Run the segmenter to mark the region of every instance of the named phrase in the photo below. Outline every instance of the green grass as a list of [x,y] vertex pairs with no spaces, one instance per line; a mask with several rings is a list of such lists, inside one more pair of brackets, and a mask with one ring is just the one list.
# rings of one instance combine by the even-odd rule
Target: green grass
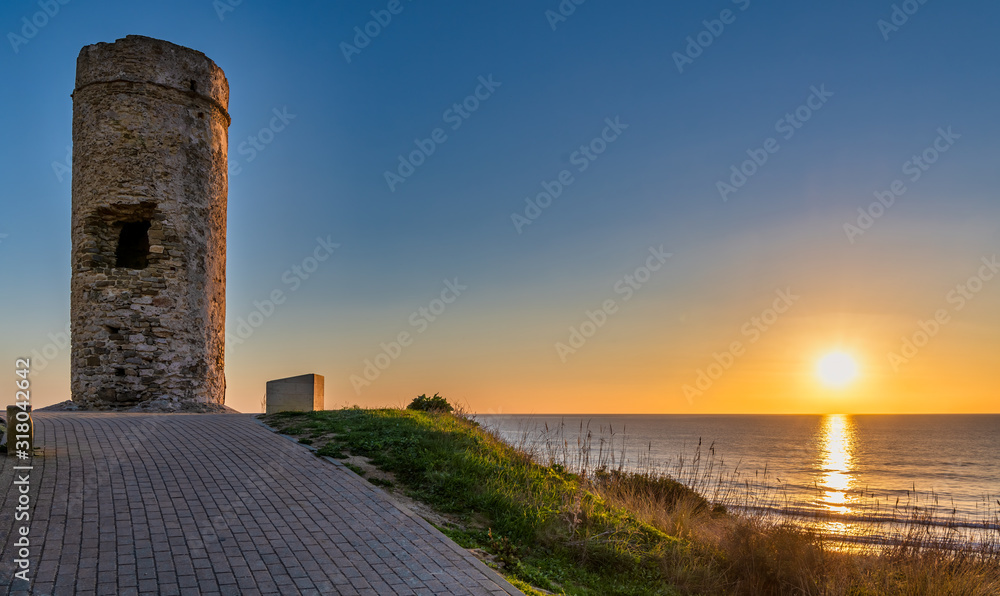
[[391,488],[395,486],[393,482],[381,478],[373,477],[368,479],[368,481],[373,484],[385,488]]
[[357,465],[350,463],[344,463],[344,465],[357,475],[363,477],[365,476],[365,471]]
[[[534,595],[537,587],[554,593],[608,595],[690,594],[875,596],[885,594],[928,596],[939,594],[987,595],[1000,593],[1000,571],[995,550],[985,558],[968,552],[957,555],[918,549],[911,553],[851,555],[837,550],[814,535],[794,527],[728,513],[683,484],[661,474],[623,472],[599,466],[588,474],[574,474],[558,463],[546,467],[464,417],[448,413],[392,409],[368,410],[356,408],[333,411],[275,414],[262,419],[281,432],[296,436],[331,437],[316,454],[344,459],[348,454],[364,456],[396,479],[394,487],[456,522],[438,528],[462,547],[483,549],[495,558],[495,567],[520,589]],[[390,481],[371,479],[376,485],[393,485]]]
[[635,518],[624,510],[606,505],[600,497],[584,489],[578,475],[533,463],[530,458],[477,427],[474,423],[449,414],[404,410],[349,410],[276,414],[264,420],[291,435],[320,431],[337,434],[337,438],[320,449],[318,455],[343,456],[345,452],[370,458],[374,465],[392,474],[408,495],[459,521],[461,529],[443,528],[446,533],[465,548],[481,548],[501,558],[507,576],[552,591],[574,594],[675,594],[664,582],[657,565],[664,552],[686,548],[682,542]]

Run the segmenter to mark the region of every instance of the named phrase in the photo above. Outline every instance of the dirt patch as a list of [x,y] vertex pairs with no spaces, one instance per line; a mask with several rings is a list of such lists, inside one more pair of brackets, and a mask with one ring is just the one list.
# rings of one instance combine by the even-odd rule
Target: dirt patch
[[357,455],[350,455],[346,458],[338,459],[346,464],[351,464],[359,468],[364,472],[363,476],[367,479],[378,479],[396,484],[394,475],[388,472],[381,470],[371,463],[370,459],[366,457]]
[[[383,470],[372,464],[370,459],[364,456],[356,455],[351,455],[338,461],[352,465],[364,472],[363,477],[377,486],[390,495],[393,500],[417,514],[431,524],[441,527],[462,527],[457,520],[451,517],[437,512],[427,505],[406,495],[400,488],[393,474]],[[372,482],[373,478],[377,482]]]
[[451,527],[460,529],[464,529],[463,525],[459,523],[457,519],[437,512],[427,505],[419,501],[413,499],[394,488],[389,489],[384,489],[392,498],[424,519],[428,522],[438,527]]
[[495,567],[500,565],[498,564],[497,557],[480,548],[474,548],[470,549],[467,549],[471,554],[480,560],[487,564]]

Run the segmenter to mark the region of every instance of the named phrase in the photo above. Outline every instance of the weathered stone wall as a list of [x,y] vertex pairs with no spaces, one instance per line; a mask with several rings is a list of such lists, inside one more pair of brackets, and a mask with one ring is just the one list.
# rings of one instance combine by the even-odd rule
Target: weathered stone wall
[[72,327],[71,382],[74,402],[128,404],[169,397],[222,404],[225,392],[224,359],[226,226],[228,127],[228,83],[222,70],[202,53],[166,42],[137,35],[84,47],[78,57],[76,85],[73,95],[73,167],[71,321]]

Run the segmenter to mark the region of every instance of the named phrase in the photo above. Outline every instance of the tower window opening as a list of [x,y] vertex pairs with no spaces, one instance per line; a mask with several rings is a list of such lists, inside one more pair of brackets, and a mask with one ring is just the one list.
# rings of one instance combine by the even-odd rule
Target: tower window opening
[[143,269],[147,267],[148,263],[150,245],[148,232],[150,227],[150,220],[133,222],[120,222],[121,230],[116,251],[116,267],[135,269]]

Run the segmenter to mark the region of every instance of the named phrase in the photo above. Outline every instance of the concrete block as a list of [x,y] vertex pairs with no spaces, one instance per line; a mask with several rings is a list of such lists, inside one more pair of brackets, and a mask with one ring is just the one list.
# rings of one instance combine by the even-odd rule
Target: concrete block
[[307,374],[298,376],[269,381],[266,384],[265,410],[267,414],[285,411],[319,411],[324,410],[324,376],[315,374]]

